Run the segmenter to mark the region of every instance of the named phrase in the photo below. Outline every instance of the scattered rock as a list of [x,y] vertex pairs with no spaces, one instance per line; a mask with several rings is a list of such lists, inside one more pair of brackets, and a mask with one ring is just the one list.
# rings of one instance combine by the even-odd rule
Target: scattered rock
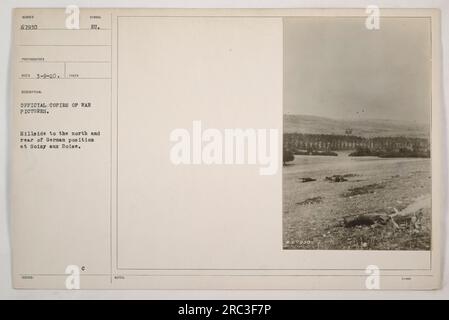
[[335,182],[340,182],[349,181],[342,175],[334,175],[330,176],[326,176],[325,179],[326,181]]
[[309,198],[303,201],[295,203],[298,205],[309,205],[319,203],[321,203],[323,198],[319,196],[317,197]]

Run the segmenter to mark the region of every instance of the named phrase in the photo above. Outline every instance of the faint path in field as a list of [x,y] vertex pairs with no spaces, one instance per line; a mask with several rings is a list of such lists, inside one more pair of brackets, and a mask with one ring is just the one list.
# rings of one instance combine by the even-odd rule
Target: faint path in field
[[405,208],[406,209],[401,210],[401,214],[405,214],[412,213],[424,208],[431,208],[431,196],[430,194],[426,194],[417,198],[409,205]]
[[327,156],[295,156],[295,160],[291,163],[295,165],[288,166],[283,168],[284,172],[289,174],[309,172],[309,173],[321,171],[331,167],[334,170],[343,170],[347,169],[356,170],[362,170],[365,168],[369,168],[374,165],[392,165],[410,162],[422,162],[423,158],[389,158],[367,157],[350,157],[344,154],[335,157]]

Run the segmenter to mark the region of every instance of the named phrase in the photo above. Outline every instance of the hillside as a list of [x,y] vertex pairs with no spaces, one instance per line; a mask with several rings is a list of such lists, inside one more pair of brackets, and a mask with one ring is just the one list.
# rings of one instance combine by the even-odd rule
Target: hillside
[[284,117],[284,133],[290,133],[294,132],[314,134],[345,134],[345,129],[352,129],[352,135],[365,137],[386,136],[401,136],[423,138],[429,138],[430,133],[430,129],[428,125],[409,121],[405,121],[378,119],[359,119],[355,120],[349,119],[337,119],[315,116],[286,114]]

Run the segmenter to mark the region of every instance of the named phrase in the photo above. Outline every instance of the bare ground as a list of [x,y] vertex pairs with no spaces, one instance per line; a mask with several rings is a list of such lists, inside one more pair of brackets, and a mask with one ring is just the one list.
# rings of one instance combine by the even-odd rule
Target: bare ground
[[[296,156],[295,161],[283,168],[283,249],[378,250],[430,250],[431,218],[430,198],[431,192],[430,159],[383,159],[371,157],[353,158],[341,153],[338,157]],[[407,224],[395,225],[391,223],[352,226],[348,227],[343,223],[346,216],[373,214],[391,215],[397,211],[414,213],[419,211],[422,216],[418,226]],[[339,174],[346,179],[325,179]],[[305,178],[312,178],[317,180],[304,183],[300,182]]]

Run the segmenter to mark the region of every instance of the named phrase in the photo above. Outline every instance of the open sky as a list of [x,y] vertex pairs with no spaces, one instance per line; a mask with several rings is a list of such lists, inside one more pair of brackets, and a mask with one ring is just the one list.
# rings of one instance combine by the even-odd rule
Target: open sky
[[407,120],[425,123],[430,121],[431,98],[431,47],[430,20],[426,18],[417,18],[380,17],[380,30],[368,30],[365,26],[365,18],[355,17],[298,17],[284,19],[284,114],[302,114],[336,118],[365,119],[373,118],[378,119]]

